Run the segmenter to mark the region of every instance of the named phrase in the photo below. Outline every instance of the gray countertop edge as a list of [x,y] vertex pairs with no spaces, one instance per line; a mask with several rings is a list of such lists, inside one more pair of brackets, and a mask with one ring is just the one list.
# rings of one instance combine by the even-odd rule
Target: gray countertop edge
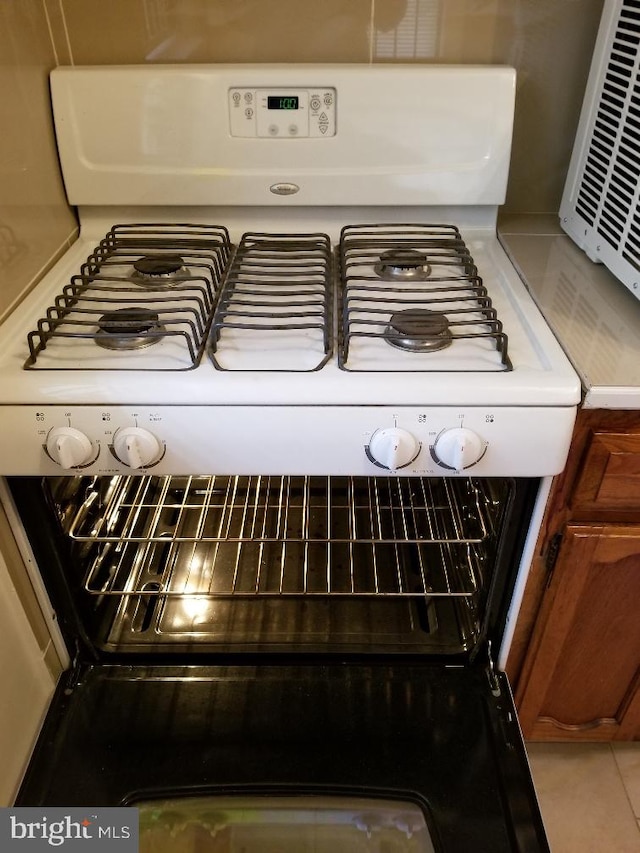
[[[557,217],[549,214],[503,216],[498,222],[498,235],[500,242],[580,377],[583,389],[583,408],[590,409],[634,410],[640,409],[640,380],[621,385],[612,375],[610,384],[606,374],[596,382],[590,378],[588,366],[581,360],[580,355],[563,334],[561,321],[554,313],[561,300],[549,299],[548,284],[545,280],[546,270],[545,261],[552,247],[560,247],[570,260],[574,261],[578,268],[585,270],[584,281],[590,280],[589,272],[593,269],[594,277],[604,287],[612,288],[612,292],[620,299],[623,312],[640,330],[640,301],[627,292],[624,286],[600,265],[594,265],[562,230]],[[624,354],[635,362],[636,350],[634,346],[633,350]],[[640,334],[637,339],[640,352]],[[637,337],[631,332],[634,343]],[[640,378],[640,362],[637,373]],[[595,285],[589,281],[589,286]]]

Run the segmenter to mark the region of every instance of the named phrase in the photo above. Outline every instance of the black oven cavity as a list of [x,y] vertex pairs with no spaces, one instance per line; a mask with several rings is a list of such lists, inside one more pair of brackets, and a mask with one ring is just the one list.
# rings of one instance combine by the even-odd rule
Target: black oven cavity
[[73,649],[80,639],[94,655],[188,656],[216,652],[414,653],[439,656],[473,653],[480,640],[501,628],[513,581],[535,482],[501,479],[314,476],[151,476],[11,479],[13,492],[49,589],[67,644]]

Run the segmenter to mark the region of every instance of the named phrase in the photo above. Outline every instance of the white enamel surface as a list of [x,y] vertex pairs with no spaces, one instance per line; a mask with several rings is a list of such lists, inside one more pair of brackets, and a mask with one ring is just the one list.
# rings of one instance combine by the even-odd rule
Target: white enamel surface
[[[58,143],[67,193],[71,204],[164,205],[197,204],[274,205],[369,204],[500,204],[505,196],[511,142],[516,78],[513,69],[478,66],[371,65],[239,66],[151,66],[58,68],[52,72],[51,83]],[[291,86],[336,89],[335,135],[330,138],[241,138],[230,135],[229,91],[238,88],[287,88]],[[282,182],[298,184],[300,191],[288,196],[273,195],[269,187]]]
[[[11,452],[6,452],[7,441],[0,448],[2,471],[6,474],[60,474],[60,469],[42,448],[49,430],[66,422],[85,433],[100,450],[96,462],[82,471],[87,474],[142,473],[134,458],[130,467],[116,459],[111,449],[118,430],[132,427],[150,431],[159,441],[163,458],[147,470],[157,474],[274,474],[326,474],[379,475],[382,469],[368,458],[366,450],[377,430],[395,429],[409,432],[421,446],[416,459],[401,469],[402,476],[468,476],[541,476],[560,472],[564,465],[575,418],[575,407],[555,407],[421,406],[185,406],[12,406],[3,412],[3,434],[11,436]],[[461,472],[447,470],[435,462],[429,449],[443,431],[461,426],[475,432],[487,447],[480,461]]]
[[[156,367],[157,345],[132,353],[113,353],[114,367],[139,365],[140,369],[64,370],[22,370],[28,354],[27,335],[63,286],[94,247],[96,239],[93,235],[77,243],[1,328],[2,350],[0,357],[0,404],[126,404],[247,405],[255,404],[342,405],[487,405],[560,406],[575,405],[580,399],[580,382],[499,244],[493,230],[463,229],[463,236],[471,249],[508,335],[513,371],[484,371],[472,383],[464,371],[406,372],[387,373],[342,371],[335,356],[323,367],[315,372],[286,374],[260,371],[230,372],[216,370],[207,356],[195,370],[177,371],[145,370]],[[89,357],[105,365],[106,351],[94,346]],[[69,356],[75,368],[79,362],[72,349]],[[396,213],[400,218],[408,215],[407,210]],[[191,218],[203,212],[191,211]]]
[[[255,321],[256,328],[249,330],[230,328],[223,329],[214,356],[215,362],[222,370],[239,371],[315,371],[326,359],[322,329],[318,328],[314,329],[288,329],[280,332],[264,331],[259,328],[259,321]],[[265,318],[264,325],[270,322]]]
[[[319,265],[310,269],[306,275],[286,266],[286,286],[279,296],[271,293],[259,310],[250,319],[246,317],[230,318],[232,322],[224,325],[218,332],[215,351],[210,351],[216,365],[223,370],[246,371],[314,371],[327,360],[322,315],[326,297],[323,270]],[[229,307],[232,311],[241,307],[243,299],[260,299],[255,293],[256,284],[261,282],[261,275],[253,272],[249,263],[244,270],[240,263],[234,267],[237,280]],[[262,278],[270,279],[270,271],[263,266]],[[273,330],[274,323],[282,328]],[[300,316],[290,318],[297,311]],[[309,317],[302,316],[309,311]],[[244,324],[249,328],[239,328]]]
[[[83,471],[94,474],[144,469],[116,461],[109,449],[117,428],[140,427],[159,437],[164,457],[152,470],[157,473],[375,473],[381,470],[367,459],[363,449],[376,429],[398,426],[415,434],[423,447],[416,463],[402,469],[403,474],[445,475],[449,472],[433,462],[428,449],[435,436],[446,429],[465,425],[490,443],[486,455],[472,470],[475,474],[532,476],[559,472],[564,464],[580,389],[579,381],[498,243],[493,229],[463,228],[463,235],[475,258],[506,328],[514,370],[476,373],[472,382],[464,371],[406,372],[349,372],[339,369],[335,354],[321,369],[307,373],[217,371],[207,356],[194,371],[123,370],[24,370],[27,332],[95,244],[96,238],[90,227],[87,237],[78,242],[2,327],[3,353],[0,357],[0,395],[5,439],[0,446],[0,472],[7,474],[60,473],[60,469],[42,450],[50,429],[67,426],[82,430],[101,449],[98,460]],[[420,414],[428,425],[427,434],[415,432]],[[153,347],[127,356],[145,361]],[[339,231],[339,221],[333,220],[328,229],[334,240]],[[131,221],[141,221],[140,211],[128,212]],[[182,221],[197,221],[192,210]],[[121,222],[127,211],[119,210],[116,218]],[[394,212],[402,222],[407,210]],[[416,407],[406,422],[407,407]],[[215,211],[216,222],[225,211]]]
[[500,671],[505,671],[525,590],[531,564],[535,551],[553,481],[553,477],[546,477],[540,483],[533,511],[530,519],[524,546],[508,611],[497,660],[497,666]]
[[[513,115],[514,75],[509,68],[420,66],[307,66],[299,67],[208,67],[60,68],[51,74],[56,124],[69,199],[80,204],[81,238],[4,324],[0,332],[0,391],[5,439],[0,447],[0,473],[59,473],[60,469],[42,450],[50,429],[67,426],[85,432],[100,455],[85,473],[142,471],[148,463],[137,442],[124,445],[125,465],[111,451],[118,428],[146,429],[159,439],[162,459],[150,469],[157,473],[380,473],[363,451],[376,429],[399,428],[416,435],[421,453],[402,473],[446,475],[430,456],[429,446],[443,430],[464,426],[477,432],[489,447],[473,471],[479,475],[557,473],[563,466],[580,390],[580,382],[495,237],[496,210],[506,187]],[[305,339],[263,348],[262,338],[246,356],[234,345],[215,356],[241,371],[217,370],[207,354],[193,370],[166,370],[169,341],[132,352],[108,352],[87,342],[66,354],[64,338],[48,345],[38,369],[24,371],[27,335],[113,223],[201,223],[227,226],[235,244],[243,232],[326,232],[335,247],[343,225],[369,223],[437,223],[458,225],[508,336],[512,370],[503,370],[494,352],[449,348],[448,354],[406,354],[385,344],[384,356],[398,356],[391,370],[345,372],[338,364],[336,343],[326,364],[308,372],[282,372],[293,349],[303,367],[317,367],[318,350]],[[261,87],[333,87],[336,94],[336,135],[330,139],[240,139],[229,135],[228,94],[231,87],[255,88],[257,76]],[[268,189],[276,181],[300,184],[300,193],[278,198]]]

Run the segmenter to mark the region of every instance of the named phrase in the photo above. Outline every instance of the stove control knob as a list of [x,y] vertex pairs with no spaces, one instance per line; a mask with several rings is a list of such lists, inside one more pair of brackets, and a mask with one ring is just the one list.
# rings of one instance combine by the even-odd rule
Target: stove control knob
[[48,455],[51,459],[63,468],[67,469],[80,468],[90,464],[98,456],[90,439],[80,430],[68,426],[66,427],[56,427],[50,430],[47,436],[45,448]]
[[485,441],[478,435],[470,429],[460,427],[446,430],[439,435],[431,449],[431,455],[440,466],[452,470],[459,471],[471,467],[483,457],[487,446]]
[[112,450],[117,459],[129,467],[135,469],[147,468],[160,460],[163,449],[161,443],[154,434],[145,429],[137,427],[124,427],[117,430],[114,436]]
[[380,467],[390,470],[394,470],[405,467],[415,460],[420,451],[421,444],[414,435],[404,429],[396,428],[385,428],[376,431],[372,436],[368,446],[364,449],[369,460]]

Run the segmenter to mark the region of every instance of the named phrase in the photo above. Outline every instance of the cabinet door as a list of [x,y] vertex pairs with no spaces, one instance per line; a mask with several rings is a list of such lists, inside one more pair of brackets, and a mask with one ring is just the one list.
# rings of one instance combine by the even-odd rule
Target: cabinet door
[[551,582],[545,594],[540,614],[525,663],[516,699],[521,723],[526,738],[545,740],[603,740],[640,738],[640,526],[572,525],[567,527]]
[[640,435],[636,432],[623,434],[596,430],[592,436],[587,448],[581,475],[578,480],[571,500],[572,516],[575,520],[592,519],[596,521],[637,522],[640,517]]

